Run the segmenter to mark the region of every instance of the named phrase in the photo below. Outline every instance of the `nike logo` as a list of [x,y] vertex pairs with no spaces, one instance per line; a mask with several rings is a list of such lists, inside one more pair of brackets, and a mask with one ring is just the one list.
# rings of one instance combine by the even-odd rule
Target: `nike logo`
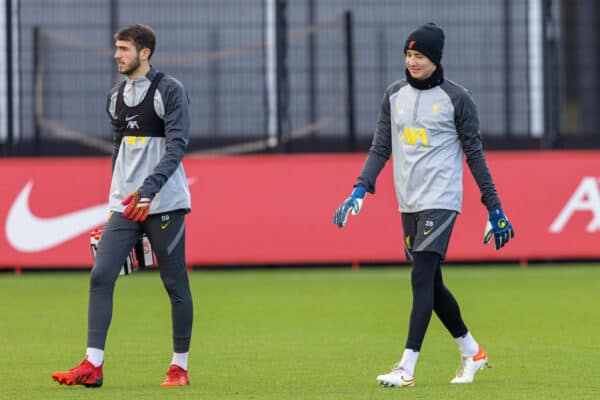
[[487,354],[481,348],[478,353],[474,356],[473,356],[472,360],[474,361],[478,361],[487,359]]
[[168,226],[170,223],[170,221],[169,221],[165,223],[160,225],[161,229],[161,230],[165,230]]
[[102,204],[58,216],[47,218],[39,218],[32,213],[29,207],[29,196],[34,182],[29,181],[16,198],[8,213],[5,231],[8,242],[16,249],[22,252],[37,252],[46,250],[61,244],[80,235],[101,224],[105,221],[108,213],[108,204]]
[[138,114],[139,115],[127,116],[125,118],[126,121],[130,121],[138,117],[140,115]]
[[428,235],[432,232],[433,228],[429,228],[431,229],[427,229],[423,231],[423,235],[427,236]]

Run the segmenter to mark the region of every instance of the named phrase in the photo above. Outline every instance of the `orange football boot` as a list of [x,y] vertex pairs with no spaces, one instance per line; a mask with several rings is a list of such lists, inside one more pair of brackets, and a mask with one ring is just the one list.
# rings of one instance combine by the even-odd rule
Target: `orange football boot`
[[87,360],[87,357],[77,366],[67,371],[57,371],[52,374],[52,379],[62,385],[83,385],[87,387],[100,387],[103,382],[103,374],[102,365],[98,367],[94,367],[92,363]]
[[176,365],[172,364],[166,374],[166,378],[164,382],[160,385],[165,387],[170,386],[184,386],[189,385],[188,375],[187,371],[180,367]]

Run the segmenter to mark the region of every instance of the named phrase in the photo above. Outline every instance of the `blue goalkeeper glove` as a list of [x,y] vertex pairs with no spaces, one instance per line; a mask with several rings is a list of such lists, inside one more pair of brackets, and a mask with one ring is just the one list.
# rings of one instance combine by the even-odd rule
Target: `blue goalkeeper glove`
[[350,212],[354,215],[357,215],[362,207],[363,202],[366,194],[366,189],[360,186],[356,186],[349,197],[339,206],[334,215],[333,220],[333,224],[338,225],[339,229],[343,227],[347,220]]
[[483,243],[488,244],[491,240],[492,236],[494,237],[495,247],[497,250],[504,246],[515,234],[513,228],[501,208],[495,210],[489,211],[489,218],[486,225]]

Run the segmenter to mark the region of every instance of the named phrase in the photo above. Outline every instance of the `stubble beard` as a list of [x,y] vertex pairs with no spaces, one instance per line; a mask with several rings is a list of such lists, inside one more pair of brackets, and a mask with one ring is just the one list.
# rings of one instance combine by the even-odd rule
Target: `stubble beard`
[[124,71],[120,73],[127,76],[133,75],[132,74],[141,66],[141,62],[139,56],[139,54],[132,62],[128,68]]

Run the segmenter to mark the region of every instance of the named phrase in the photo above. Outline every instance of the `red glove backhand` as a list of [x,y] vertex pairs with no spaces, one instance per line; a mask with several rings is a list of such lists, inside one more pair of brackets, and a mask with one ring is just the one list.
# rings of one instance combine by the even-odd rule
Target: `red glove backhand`
[[151,201],[149,198],[142,198],[140,192],[137,190],[133,192],[122,201],[122,205],[127,206],[123,212],[123,216],[128,219],[132,221],[140,222],[145,221],[149,213]]

